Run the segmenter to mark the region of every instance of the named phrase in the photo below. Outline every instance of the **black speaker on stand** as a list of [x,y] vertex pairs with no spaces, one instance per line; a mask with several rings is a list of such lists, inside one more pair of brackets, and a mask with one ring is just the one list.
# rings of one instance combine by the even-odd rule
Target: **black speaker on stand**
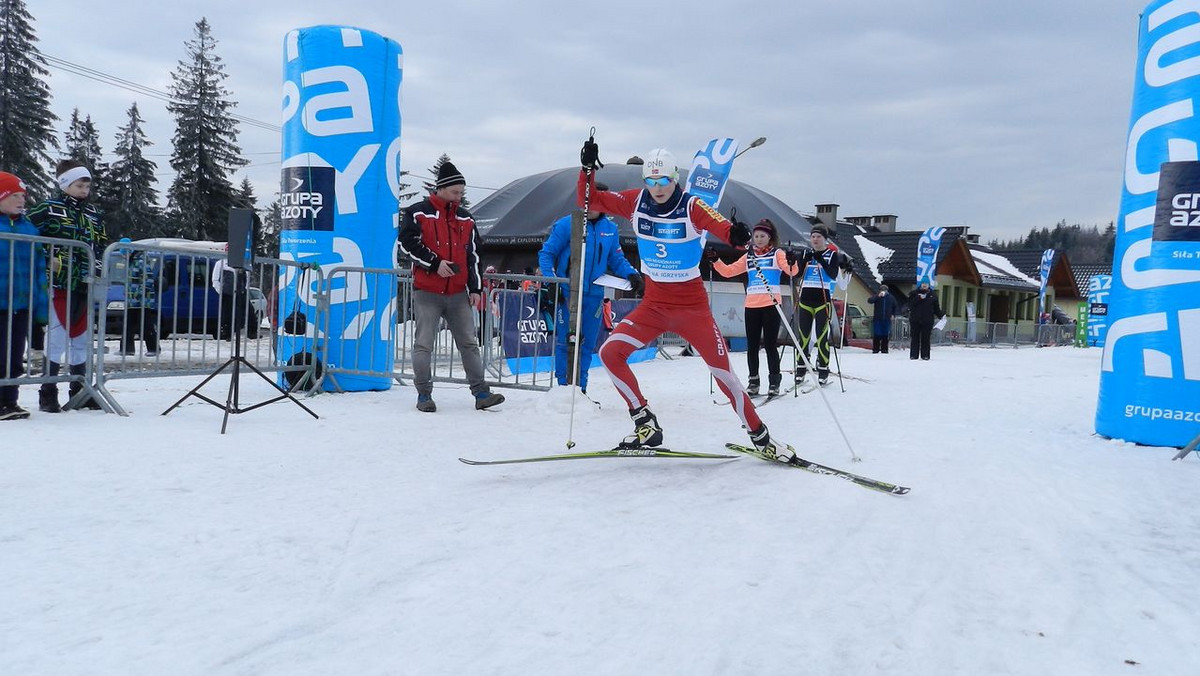
[[[165,416],[193,396],[224,411],[221,433],[225,434],[230,414],[244,413],[286,399],[291,401],[315,418],[319,416],[245,359],[242,353],[242,332],[238,327],[242,315],[252,315],[248,312],[247,279],[253,263],[253,251],[255,240],[255,214],[251,209],[232,208],[229,214],[227,255],[221,275],[222,296],[228,296],[232,305],[229,326],[233,355],[200,383],[161,414]],[[279,396],[243,408],[240,404],[240,376],[242,368],[252,371],[278,391]],[[223,404],[200,393],[202,387],[226,370],[230,369],[230,384],[226,400]],[[231,289],[232,294],[223,293],[226,288]]]

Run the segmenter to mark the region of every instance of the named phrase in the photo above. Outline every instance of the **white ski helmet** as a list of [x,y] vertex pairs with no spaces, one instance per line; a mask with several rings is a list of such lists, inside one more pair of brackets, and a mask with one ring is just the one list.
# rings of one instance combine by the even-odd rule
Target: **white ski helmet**
[[678,170],[675,158],[671,152],[665,149],[657,148],[649,152],[643,164],[643,178],[657,178],[665,176],[674,180],[678,178]]

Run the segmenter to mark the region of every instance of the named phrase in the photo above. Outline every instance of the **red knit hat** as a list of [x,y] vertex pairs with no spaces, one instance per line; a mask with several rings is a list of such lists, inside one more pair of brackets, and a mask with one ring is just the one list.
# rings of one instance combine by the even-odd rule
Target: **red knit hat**
[[5,199],[14,194],[26,192],[26,186],[18,177],[10,173],[0,171],[0,200]]

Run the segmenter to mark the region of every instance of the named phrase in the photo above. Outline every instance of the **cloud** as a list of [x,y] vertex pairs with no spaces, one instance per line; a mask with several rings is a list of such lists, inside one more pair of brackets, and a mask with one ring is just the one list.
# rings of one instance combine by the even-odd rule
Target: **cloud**
[[[1116,214],[1136,44],[1137,5],[1022,0],[996,5],[944,1],[825,3],[696,1],[682,5],[652,6],[622,0],[600,7],[557,2],[398,4],[363,0],[346,0],[331,8],[267,0],[262,2],[110,7],[98,14],[52,2],[31,7],[42,51],[165,91],[197,19],[209,18],[240,114],[278,124],[283,35],[293,27],[332,23],[365,27],[400,41],[405,51],[403,162],[415,174],[424,174],[444,151],[468,176],[473,201],[521,176],[574,164],[587,131],[594,125],[605,162],[619,162],[654,147],[670,147],[682,161],[713,136],[768,137],[768,143],[740,158],[735,174],[806,212],[817,202],[838,202],[844,215],[895,213],[902,229],[968,223],[985,238],[1008,237],[1060,221],[1107,224]],[[54,111],[65,120],[73,106],[94,117],[108,150],[134,94],[56,70],[51,81]],[[240,142],[252,163],[235,177],[249,176],[261,198],[277,191],[279,135],[242,124]],[[169,153],[173,122],[160,101],[137,99],[157,153]]]

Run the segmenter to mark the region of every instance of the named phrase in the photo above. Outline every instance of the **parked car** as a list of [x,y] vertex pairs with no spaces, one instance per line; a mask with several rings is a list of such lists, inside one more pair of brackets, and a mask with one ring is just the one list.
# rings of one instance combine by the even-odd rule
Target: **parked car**
[[871,318],[858,305],[851,303],[847,305],[841,299],[834,299],[833,303],[837,317],[836,322],[844,322],[841,326],[843,337],[843,343],[851,338],[871,338]]
[[[151,251],[146,253],[148,270],[158,282],[158,309],[161,340],[180,333],[201,334],[219,337],[220,327],[220,296],[211,286],[212,267],[218,253],[224,249],[222,243],[169,240],[142,240],[137,243],[152,243],[172,251]],[[124,270],[124,256],[119,256],[110,262],[110,284],[106,300],[106,335],[120,335],[124,317],[126,276]],[[260,289],[248,287],[248,303],[252,318],[246,324],[248,337],[257,338],[266,314],[266,299]]]
[[[250,334],[249,325],[252,324],[259,329],[265,329],[270,330],[270,324],[264,325],[264,321],[268,318],[267,310],[268,304],[265,294],[257,287],[248,287],[249,301],[253,322],[248,322],[248,335]],[[253,337],[257,337],[258,331],[256,330]]]

